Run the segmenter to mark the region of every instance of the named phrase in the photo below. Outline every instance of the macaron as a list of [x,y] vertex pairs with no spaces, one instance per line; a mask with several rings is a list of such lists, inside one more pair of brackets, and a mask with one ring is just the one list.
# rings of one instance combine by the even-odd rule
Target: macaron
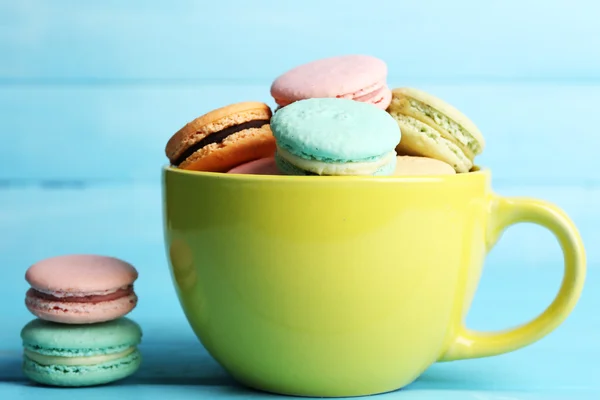
[[284,107],[296,101],[312,98],[339,98],[353,100],[373,105],[384,110],[389,106],[391,99],[391,92],[386,82],[388,70],[385,62],[377,58],[366,55],[344,55],[316,60],[296,67],[284,73],[275,79],[270,90],[271,94],[275,101],[280,107]]
[[474,158],[484,150],[485,142],[482,134],[472,121],[454,107],[442,100],[432,95],[417,89],[409,88],[399,88],[392,91],[393,96],[388,111],[398,123],[402,132],[402,139],[397,149],[398,154],[430,157],[443,161],[451,165],[457,172],[462,173],[470,171],[474,164]]
[[228,173],[239,174],[272,175],[282,175],[277,166],[274,157],[269,157],[256,160],[243,164],[232,169],[228,171]]
[[273,156],[275,149],[275,141],[272,135],[269,124],[272,113],[268,105],[260,102],[243,102],[226,106],[209,112],[188,123],[171,137],[166,146],[165,152],[172,166],[187,170],[218,172],[225,172],[238,165],[261,158]]
[[396,165],[394,175],[399,176],[434,175],[453,175],[457,172],[448,164],[439,160],[425,157],[407,156],[397,156]]
[[122,379],[135,373],[139,368],[142,358],[137,346],[141,341],[142,331],[136,323],[126,318],[121,318],[110,322],[88,325],[67,325],[36,319],[28,323],[21,331],[21,335],[24,351],[22,367],[25,375],[32,380],[45,385],[77,387],[104,384]]
[[136,269],[127,262],[111,257],[96,255],[65,255],[46,259],[36,263],[29,267],[25,275],[27,281],[31,287],[26,294],[25,304],[31,313],[42,319],[67,324],[88,324],[106,321],[118,318],[127,314],[135,308],[138,299],[133,287],[134,283],[138,276]]
[[275,158],[278,168],[287,175],[392,175],[395,169],[396,157],[395,148],[400,141],[401,133],[397,123],[389,114],[369,104],[346,99],[324,98],[314,98],[295,102],[276,112],[271,121],[272,130],[277,142],[277,149]]

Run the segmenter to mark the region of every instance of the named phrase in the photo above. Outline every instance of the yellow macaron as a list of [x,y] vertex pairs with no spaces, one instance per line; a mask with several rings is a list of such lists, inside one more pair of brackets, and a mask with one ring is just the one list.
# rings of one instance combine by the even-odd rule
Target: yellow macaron
[[472,121],[454,107],[439,98],[414,88],[397,88],[392,91],[392,101],[387,111],[399,124],[402,134],[401,141],[395,150],[401,155],[409,155],[429,157],[443,161],[451,165],[455,171],[461,173],[468,172],[473,168],[475,156],[481,154],[485,146],[485,142],[482,134]]
[[396,176],[434,175],[452,175],[457,173],[448,163],[436,159],[417,156],[397,156],[397,158],[394,174]]

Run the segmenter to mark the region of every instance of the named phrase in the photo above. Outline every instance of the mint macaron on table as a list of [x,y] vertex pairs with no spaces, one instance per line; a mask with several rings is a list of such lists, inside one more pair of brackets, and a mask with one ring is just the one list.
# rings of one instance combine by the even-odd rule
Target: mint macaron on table
[[24,350],[23,370],[26,376],[36,382],[48,385],[75,387],[98,385],[122,379],[135,373],[139,367],[142,357],[136,346],[141,342],[142,332],[138,324],[124,317],[112,321],[96,324],[70,325],[35,319],[26,325],[21,332]]

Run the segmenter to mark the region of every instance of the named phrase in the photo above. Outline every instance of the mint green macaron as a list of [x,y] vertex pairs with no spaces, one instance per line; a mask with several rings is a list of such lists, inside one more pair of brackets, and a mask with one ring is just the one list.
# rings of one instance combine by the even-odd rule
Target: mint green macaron
[[386,112],[370,104],[347,99],[331,98],[315,98],[295,102],[278,110],[271,120],[271,128],[277,144],[275,159],[280,170],[289,175],[392,175],[395,169],[396,157],[395,148],[401,140],[400,128],[394,119]]
[[98,385],[120,380],[135,373],[141,364],[141,355],[137,347],[141,341],[142,333],[139,325],[127,318],[120,318],[109,322],[83,325],[67,325],[36,319],[30,322],[22,329],[21,334],[24,349],[23,370],[26,376],[36,382],[47,385],[76,387]]

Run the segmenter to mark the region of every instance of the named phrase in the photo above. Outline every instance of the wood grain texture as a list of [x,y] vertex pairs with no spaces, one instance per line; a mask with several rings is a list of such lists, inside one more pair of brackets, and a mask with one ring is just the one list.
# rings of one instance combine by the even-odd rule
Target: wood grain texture
[[299,63],[335,54],[368,53],[387,60],[393,79],[422,78],[435,80],[490,79],[500,80],[521,79],[543,80],[564,79],[592,80],[600,78],[600,52],[596,51],[600,28],[597,20],[600,4],[594,0],[513,0],[499,1],[447,0],[355,2],[350,7],[345,0],[307,0],[296,2],[276,0],[199,2],[191,0],[172,2],[134,0],[125,2],[114,0],[100,2],[24,0],[0,4],[0,79],[7,81],[22,80],[62,81],[81,80],[184,80],[248,82],[267,82],[283,71]]
[[[268,85],[145,85],[34,85],[4,86],[0,92],[0,134],[2,138],[0,149],[0,180],[6,184],[40,181],[90,182],[105,181],[158,181],[161,166],[168,162],[163,150],[170,136],[189,121],[210,110],[231,103],[250,100],[265,101],[273,107]],[[486,137],[487,147],[476,163],[492,169],[495,181],[510,183],[599,185],[600,181],[597,171],[600,164],[596,153],[600,140],[592,120],[600,103],[600,86],[542,84],[516,85],[433,85],[411,80],[391,81],[392,86],[416,86],[444,98],[461,110],[475,122]]]

